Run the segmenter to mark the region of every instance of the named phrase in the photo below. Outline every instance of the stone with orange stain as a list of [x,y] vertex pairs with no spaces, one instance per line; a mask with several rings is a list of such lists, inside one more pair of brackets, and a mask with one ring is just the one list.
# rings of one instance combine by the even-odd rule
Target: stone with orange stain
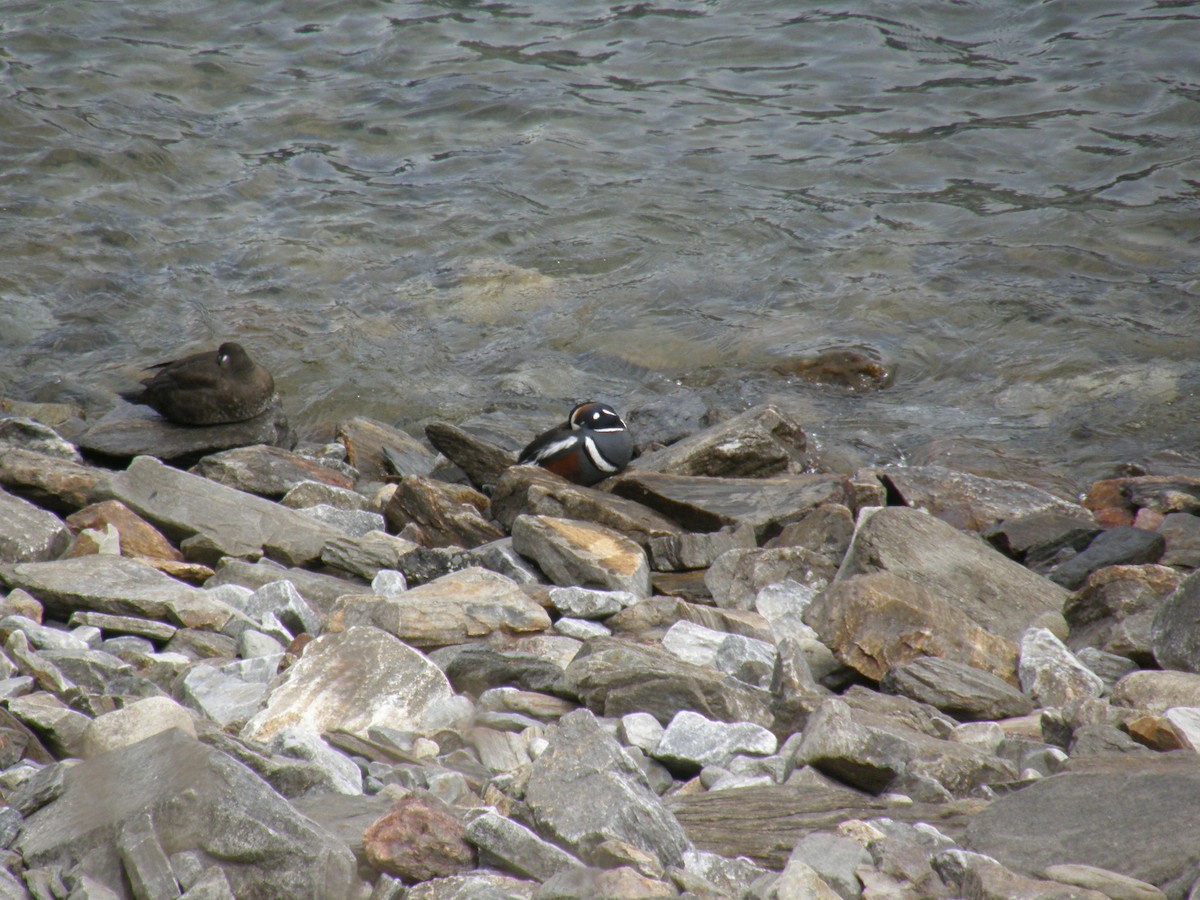
[[646,554],[636,542],[607,527],[592,523],[543,515],[521,515],[514,521],[512,529],[513,545],[517,552],[537,563],[550,580],[559,585],[593,587],[611,590],[627,590],[642,598],[651,595],[650,570]]

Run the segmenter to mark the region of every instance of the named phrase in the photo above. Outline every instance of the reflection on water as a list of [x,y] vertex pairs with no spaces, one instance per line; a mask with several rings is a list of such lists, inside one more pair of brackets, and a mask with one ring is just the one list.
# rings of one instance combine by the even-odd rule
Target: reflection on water
[[[1200,83],[1195,75],[1200,3],[976,4],[746,2],[246,4],[217,0],[193,4],[7,4],[0,28],[0,393],[27,399],[72,399],[99,410],[143,363],[237,337],[273,370],[294,420],[307,427],[354,412],[408,425],[431,415],[458,421],[507,406],[554,416],[573,398],[604,395],[626,409],[681,408],[697,392],[714,416],[766,398],[794,404],[814,434],[861,448],[862,459],[898,459],[935,439],[960,438],[1023,451],[1087,475],[1167,447],[1192,453],[1197,444],[1200,145]],[[872,349],[900,374],[886,391],[860,394],[777,373],[778,362],[844,346]]]

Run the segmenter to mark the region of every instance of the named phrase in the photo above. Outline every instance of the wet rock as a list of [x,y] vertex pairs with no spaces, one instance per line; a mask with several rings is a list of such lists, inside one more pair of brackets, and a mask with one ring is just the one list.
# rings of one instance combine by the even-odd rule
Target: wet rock
[[1029,698],[1007,682],[988,672],[955,660],[930,656],[916,659],[907,664],[891,667],[881,680],[880,689],[931,705],[961,721],[985,721],[1023,716],[1032,711],[1033,705]]
[[[1019,791],[1001,796],[972,820],[967,830],[967,847],[992,857],[1017,872],[1035,874],[1064,861],[1103,868],[1157,886],[1172,894],[1171,884],[1182,896],[1194,878],[1200,823],[1192,813],[1200,781],[1194,755],[1149,757],[1132,767],[1127,759],[1098,757],[1067,772],[1037,781]],[[1120,840],[1113,841],[1112,822],[1120,822]]]
[[495,486],[506,470],[515,464],[515,457],[500,447],[448,423],[434,422],[425,426],[425,434],[431,444],[466,474],[476,488]]
[[405,558],[419,547],[414,542],[378,531],[374,531],[361,536],[338,536],[328,541],[322,551],[321,560],[324,564],[352,574],[370,582],[381,569],[399,570]]
[[673,717],[651,755],[672,770],[691,775],[708,765],[725,765],[734,754],[769,756],[777,750],[777,741],[774,735],[765,728],[751,723],[729,723],[712,721],[694,712],[682,710]]
[[73,460],[17,448],[6,448],[0,454],[0,483],[9,491],[33,502],[43,508],[59,513],[69,513],[87,505],[97,493],[102,493],[112,475],[111,471],[82,464]]
[[1062,642],[1045,628],[1030,629],[1022,639],[1020,646],[1019,676],[1023,691],[1041,707],[1062,707],[1074,700],[1085,697],[1098,697],[1103,692],[1104,683],[1098,676],[1076,659]]
[[786,547],[774,549],[731,550],[719,557],[708,570],[704,580],[717,606],[729,609],[753,609],[759,593],[768,586],[785,582],[794,582],[819,588],[827,584],[836,574],[838,567],[837,562],[803,547]]
[[361,626],[320,637],[307,647],[304,654],[271,691],[265,708],[248,722],[242,734],[251,740],[266,741],[285,726],[298,725],[318,733],[337,729],[364,736],[375,725],[427,733],[450,722],[455,712],[450,686],[442,672],[420,653],[380,629]]
[[1163,536],[1166,546],[1160,561],[1163,565],[1177,566],[1192,569],[1200,567],[1200,516],[1188,513],[1169,513],[1164,518],[1158,529],[1159,534]]
[[1179,585],[1184,576],[1175,570],[1161,565],[1111,566],[1093,573],[1083,587],[1069,597],[1064,608],[1064,614],[1070,627],[1068,645],[1075,650],[1088,646],[1127,657],[1143,665],[1153,664],[1152,629],[1155,616],[1165,600]]
[[1048,627],[1057,634],[1067,633],[1060,612],[1068,594],[1062,588],[1022,567],[982,542],[923,512],[900,507],[880,509],[860,521],[855,538],[834,583],[859,575],[885,571],[918,584],[932,594],[946,599],[986,631],[1015,643],[1032,624]]
[[0,562],[8,563],[47,560],[55,558],[66,550],[71,541],[71,535],[62,521],[55,515],[5,491],[0,488]]
[[113,750],[131,746],[147,738],[176,727],[193,738],[196,734],[192,714],[169,697],[150,697],[97,717],[87,727],[81,740],[84,758],[91,758]]
[[1047,576],[1054,582],[1072,590],[1081,586],[1090,574],[1107,566],[1122,565],[1133,565],[1157,562],[1165,547],[1165,541],[1162,536],[1154,532],[1128,526],[1120,526],[1101,533],[1080,553],[1055,567]]
[[556,584],[628,591],[640,597],[648,597],[651,592],[649,565],[644,551],[633,541],[605,527],[583,522],[546,516],[522,515],[513,524],[513,547],[522,555],[536,562],[541,570]]
[[106,613],[167,620],[183,626],[220,630],[235,613],[228,606],[211,598],[206,592],[183,584],[138,561],[120,557],[93,556],[82,558],[0,566],[0,579],[11,588],[22,588],[37,597],[47,610],[65,618],[78,608]]
[[473,547],[504,537],[504,533],[488,520],[489,501],[486,496],[466,486],[449,484],[415,476],[402,479],[384,510],[388,523],[397,531],[414,528],[409,535],[420,535],[420,542],[427,546],[436,547],[452,546]]
[[665,725],[681,710],[691,710],[711,719],[724,722],[749,722],[767,727],[772,723],[769,694],[728,678],[710,668],[691,665],[658,648],[636,645],[617,638],[596,638],[588,641],[567,668],[564,682],[565,688],[599,714],[616,718],[631,712],[648,712]]
[[312,481],[344,489],[352,489],[355,481],[346,475],[308,458],[279,447],[259,444],[231,449],[202,458],[189,471],[234,489],[274,500],[280,499],[293,487],[305,481]]
[[1042,513],[1052,512],[1086,521],[1091,518],[1086,509],[1075,503],[1061,498],[1035,486],[1016,481],[988,478],[933,465],[880,470],[879,474],[887,487],[904,505],[923,509],[957,528],[969,531],[984,532],[1003,520]]
[[504,870],[521,877],[543,882],[564,870],[582,867],[582,863],[570,854],[541,838],[525,826],[499,815],[491,810],[473,819],[466,827],[465,838],[478,849],[480,864]]
[[65,771],[62,795],[27,818],[16,848],[27,866],[77,866],[124,897],[121,884],[123,835],[128,857],[134,831],[177,853],[196,851],[222,870],[236,896],[350,896],[356,883],[351,850],[293,811],[288,803],[250,771],[219,752],[174,729],[80,763]]
[[1190,672],[1200,672],[1200,630],[1196,627],[1200,619],[1200,574],[1192,574],[1182,581],[1157,609],[1151,627],[1151,644],[1156,662],[1164,668]]
[[133,557],[146,557],[182,561],[182,554],[154,527],[118,501],[109,500],[84,507],[66,518],[66,524],[74,530],[102,528],[110,525],[114,527],[120,536],[122,554]]
[[150,454],[158,459],[189,463],[209,454],[237,447],[263,444],[290,448],[295,441],[277,396],[269,408],[258,416],[241,422],[200,427],[172,424],[147,407],[120,404],[89,427],[79,439],[79,447],[89,453],[104,457],[126,459]]
[[650,507],[689,531],[710,532],[729,526],[744,524],[753,528],[759,541],[773,536],[789,524],[799,520],[815,507],[831,503],[850,506],[852,490],[845,477],[834,475],[781,475],[764,478],[717,478],[684,476],[630,469],[615,479],[612,492]]
[[458,644],[497,632],[515,634],[544,631],[550,627],[550,619],[546,612],[510,579],[485,569],[470,568],[411,589],[396,597],[365,594],[348,595],[340,600],[327,626],[331,631],[361,625],[371,625],[413,646],[425,649]]
[[[598,845],[607,840],[621,840],[652,853],[665,865],[679,865],[691,844],[678,823],[647,785],[644,775],[613,739],[602,731],[590,711],[579,710],[564,716],[548,736],[549,746],[532,764],[525,799],[539,832],[587,862]],[[587,796],[587,804],[571,802],[572,797]]]
[[803,469],[807,438],[799,425],[773,406],[762,406],[753,408],[717,425],[683,439],[663,449],[642,455],[634,464],[637,469],[678,475],[740,478],[764,477],[785,471],[798,471]]
[[299,513],[263,499],[169,467],[150,457],[137,457],[125,471],[114,476],[109,486],[112,496],[154,524],[172,539],[183,540],[180,549],[188,559],[216,563],[223,556],[245,557],[267,555],[291,565],[303,565],[318,560],[326,541],[343,534]]
[[425,476],[436,466],[437,456],[406,432],[365,417],[355,417],[339,424],[336,437],[346,448],[347,462],[357,470],[366,481],[378,482],[393,474],[404,476],[412,475]]
[[1017,646],[1013,641],[982,628],[967,613],[943,600],[942,595],[921,585],[886,572],[837,579],[808,606],[803,618],[842,662],[874,681],[883,678],[892,667],[906,664],[925,656],[943,657],[987,672],[1015,684],[1017,668]]
[[80,454],[74,446],[64,439],[50,426],[27,416],[9,414],[6,405],[11,402],[0,399],[0,456],[15,451],[26,451],[74,462],[81,462]]
[[1084,519],[1079,513],[1066,513],[1049,510],[1002,519],[982,532],[983,536],[1002,553],[1042,574],[1056,563],[1072,556],[1085,548],[1102,529],[1092,521],[1090,514],[1083,510]]

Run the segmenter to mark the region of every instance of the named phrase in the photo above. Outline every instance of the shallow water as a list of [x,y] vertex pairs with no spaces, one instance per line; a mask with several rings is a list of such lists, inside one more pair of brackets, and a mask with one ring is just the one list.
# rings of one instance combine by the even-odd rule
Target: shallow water
[[[855,461],[902,461],[936,441],[979,442],[1085,479],[1170,449],[1194,457],[1200,433],[1196,336],[1200,328],[1200,2],[1058,2],[1037,4],[813,3],[767,0],[619,4],[414,2],[116,4],[4,4],[0,24],[0,394],[23,399],[73,399],[98,412],[137,377],[137,366],[237,337],[274,372],[293,422],[315,434],[323,423],[359,413],[412,428],[428,416],[463,422],[482,411],[561,416],[575,397],[607,397],[658,438],[655,416],[698,422],[767,399],[790,404],[818,444],[845,446]],[[861,395],[773,373],[777,361],[843,345],[870,349],[897,369],[891,388]]]

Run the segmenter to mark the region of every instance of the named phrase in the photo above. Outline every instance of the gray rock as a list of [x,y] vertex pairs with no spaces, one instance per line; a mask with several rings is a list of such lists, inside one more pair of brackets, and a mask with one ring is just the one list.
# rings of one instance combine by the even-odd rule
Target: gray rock
[[[28,416],[4,414],[0,420],[0,455],[21,450],[36,453],[50,457],[79,463],[83,460],[75,446],[65,440],[51,427]],[[1,401],[4,405],[0,413],[7,413],[7,401]]]
[[425,433],[431,444],[462,470],[477,488],[496,485],[503,473],[516,462],[514,456],[497,446],[448,423],[434,422],[425,426]]
[[380,726],[428,733],[452,722],[456,714],[450,686],[442,672],[420,653],[378,628],[352,627],[343,632],[325,635],[312,642],[298,662],[288,669],[276,687],[271,690],[266,707],[248,722],[242,734],[249,739],[264,742],[291,724],[319,733],[337,729],[366,737],[370,728]]
[[255,621],[261,622],[264,613],[272,613],[294,636],[305,632],[312,635],[320,634],[322,619],[312,608],[292,583],[287,580],[279,580],[260,586],[247,600],[243,611]]
[[1019,675],[1023,691],[1038,705],[1044,707],[1063,707],[1074,700],[1086,697],[1099,697],[1105,687],[1101,678],[1077,660],[1061,641],[1046,629],[1029,629],[1021,641],[1020,650]]
[[275,733],[268,746],[271,751],[285,757],[310,762],[325,775],[325,786],[336,793],[350,795],[357,795],[363,792],[362,772],[356,764],[346,756],[330,747],[319,735],[300,727],[286,727]]
[[750,723],[729,723],[712,721],[694,712],[683,710],[676,714],[666,728],[661,739],[651,755],[672,770],[691,774],[705,766],[726,764],[736,754],[768,756],[777,750],[777,740],[771,732],[761,726]]
[[1075,657],[1090,670],[1101,678],[1105,686],[1105,693],[1110,692],[1117,682],[1126,675],[1139,669],[1137,664],[1125,657],[1091,647],[1085,647],[1075,653]]
[[339,602],[328,624],[329,629],[347,628],[357,625],[372,625],[416,647],[426,649],[457,644],[498,632],[516,634],[544,631],[550,627],[550,619],[545,611],[508,578],[485,569],[471,568],[444,576],[427,584],[413,588],[398,596],[348,595]]
[[597,637],[608,636],[612,634],[611,629],[597,621],[567,617],[560,617],[554,624],[554,631],[558,634],[581,641],[585,641]]
[[54,514],[38,507],[0,488],[0,562],[11,563],[54,559],[66,550],[71,541],[71,534],[63,522]]
[[1026,715],[1034,709],[1031,700],[1007,682],[990,673],[953,660],[936,657],[922,657],[904,665],[892,667],[880,682],[881,689],[933,706],[957,719],[966,721],[995,720]]
[[761,540],[803,517],[816,507],[830,502],[850,506],[852,492],[848,481],[840,475],[780,475],[763,478],[716,478],[673,475],[630,469],[614,480],[613,493],[652,508],[689,531],[712,532],[726,526],[744,525],[753,528],[757,540]]
[[795,845],[789,858],[789,865],[794,861],[800,862],[811,868],[823,882],[845,900],[854,900],[862,895],[862,889],[856,873],[859,868],[873,867],[870,853],[857,841],[852,838],[827,832],[815,832],[804,837]]
[[60,513],[72,512],[88,505],[95,493],[102,493],[113,473],[109,470],[81,464],[70,459],[17,448],[0,451],[0,483],[9,491],[35,503],[40,507]]
[[1200,630],[1196,627],[1200,619],[1200,573],[1193,573],[1183,580],[1175,590],[1161,605],[1155,614],[1151,629],[1151,643],[1155,659],[1162,668],[1191,672],[1200,672]]
[[405,431],[365,417],[355,417],[337,425],[337,438],[346,448],[347,462],[362,474],[365,480],[377,482],[390,474],[427,476],[437,463],[437,456]]
[[0,620],[0,635],[6,636],[14,631],[21,631],[33,647],[39,649],[61,649],[88,650],[89,646],[86,642],[67,632],[48,627],[20,615],[9,615]]
[[480,864],[500,869],[521,877],[543,882],[559,872],[569,868],[582,867],[582,863],[572,855],[539,837],[528,828],[489,810],[473,819],[466,827],[465,838],[480,850]]
[[227,726],[241,726],[259,711],[267,694],[267,684],[255,681],[248,681],[213,665],[198,663],[190,668],[176,684],[175,694],[179,701],[205,718],[223,728]]
[[683,439],[663,449],[642,455],[634,464],[638,469],[688,476],[743,477],[760,478],[787,470],[798,471],[803,467],[807,440],[799,424],[774,407],[759,405],[724,422]]
[[279,502],[284,506],[294,509],[300,509],[320,505],[326,505],[346,510],[371,510],[371,502],[366,496],[352,489],[350,485],[342,487],[320,481],[302,480],[293,484],[282,497]]
[[371,900],[419,900],[530,900],[538,883],[489,872],[476,872],[463,875],[456,875],[435,879],[404,889],[402,882],[397,882],[404,894],[385,894],[377,898],[373,895]]
[[522,515],[514,521],[512,534],[514,550],[534,561],[554,584],[629,591],[639,597],[647,597],[651,594],[649,564],[643,549],[631,540],[605,527],[583,522],[546,516]]
[[499,649],[478,643],[446,647],[432,652],[429,657],[441,668],[457,691],[477,695],[488,689],[500,686],[512,686],[531,691],[562,693],[561,683],[565,668],[581,646],[579,641],[559,635],[539,635],[533,637],[504,640],[509,649]]
[[812,867],[798,859],[789,859],[778,879],[764,892],[764,900],[791,900],[791,898],[805,898],[805,900],[837,900],[840,895],[829,886]]
[[359,537],[341,536],[329,540],[322,551],[321,559],[324,564],[358,576],[369,582],[380,569],[400,570],[403,559],[419,547],[413,542],[378,530]]
[[314,460],[278,447],[261,444],[236,448],[207,456],[197,462],[189,471],[229,487],[270,499],[279,499],[300,483],[315,483],[349,492],[354,484],[353,479]]
[[1176,671],[1158,671],[1149,670],[1132,672],[1121,679],[1113,689],[1110,699],[1113,705],[1144,710],[1154,713],[1161,713],[1172,707],[1183,706],[1200,706],[1200,674]]
[[196,850],[222,869],[236,896],[351,897],[356,884],[354,857],[349,848],[298,814],[274,791],[242,765],[177,730],[169,730],[130,746],[84,761],[66,771],[60,797],[28,816],[16,847],[27,865],[75,867],[104,884],[119,888],[122,868],[121,834],[127,834],[127,854],[133,833],[150,834],[160,847],[176,852]]
[[1150,884],[1099,867],[1069,864],[1047,866],[1044,875],[1049,879],[1067,885],[1074,886],[1101,893],[1109,900],[1166,900],[1166,896],[1162,891]]
[[[1034,875],[1065,861],[1102,868],[1158,886],[1172,896],[1184,896],[1194,878],[1200,843],[1200,821],[1193,813],[1200,782],[1194,755],[1161,754],[1142,759],[1132,768],[1128,757],[1098,757],[1069,771],[1031,783],[1022,790],[999,797],[969,823],[966,847],[993,857],[1016,872]],[[1120,840],[1113,841],[1113,822],[1120,822]]]
[[1072,590],[1084,584],[1090,574],[1105,567],[1116,565],[1132,565],[1158,562],[1165,548],[1165,540],[1160,534],[1129,526],[1120,526],[1101,533],[1080,553],[1055,567],[1047,576],[1054,582]]
[[597,638],[588,642],[567,668],[562,685],[598,714],[617,718],[631,712],[647,712],[666,725],[680,710],[692,710],[710,719],[726,722],[750,722],[766,727],[772,722],[770,694],[724,676],[712,669],[683,662],[661,649],[639,645],[616,638]]
[[386,527],[386,520],[382,514],[365,510],[346,509],[328,504],[319,504],[296,510],[311,519],[338,531],[356,537],[361,537],[376,531],[383,531]]
[[130,746],[153,735],[172,728],[178,728],[185,733],[195,737],[195,731],[192,714],[169,697],[150,697],[136,702],[126,707],[95,717],[87,727],[83,735],[83,752],[85,757],[90,758],[112,750]]
[[326,542],[345,533],[273,502],[220,485],[207,479],[174,469],[150,457],[137,457],[125,471],[114,476],[109,485],[109,497],[120,501],[160,529],[170,538],[181,541],[180,548],[186,557],[195,561],[216,563],[223,556],[246,557],[266,555],[290,565],[303,565],[317,561]]
[[403,573],[395,570],[380,569],[371,580],[371,591],[376,594],[386,596],[397,596],[407,591],[408,585]]
[[787,581],[820,588],[827,584],[837,572],[838,563],[803,547],[787,547],[774,549],[731,550],[717,559],[705,574],[705,581],[716,604],[722,608],[753,609],[758,595],[767,586]]
[[[538,830],[556,843],[571,850],[586,863],[601,842],[614,839],[624,841],[656,855],[663,864],[681,865],[683,853],[692,846],[679,824],[649,788],[644,775],[613,739],[602,731],[590,711],[579,710],[564,716],[549,735],[549,746],[532,764],[525,798]],[[588,797],[588,803],[573,802],[575,797]]]
[[575,587],[559,587],[549,590],[549,599],[559,613],[564,616],[587,619],[603,619],[635,604],[640,598],[629,591],[609,591]]
[[1200,567],[1200,516],[1189,513],[1170,513],[1165,516],[1157,531],[1163,537],[1166,543],[1163,555],[1159,561],[1164,565],[1179,566],[1191,569]]
[[1127,657],[1144,666],[1153,665],[1152,629],[1155,616],[1166,599],[1178,586],[1184,577],[1182,573],[1161,565],[1112,566],[1093,573],[1083,587],[1069,597],[1063,612],[1071,629],[1067,644],[1076,651],[1089,646]]
[[544,584],[546,579],[537,567],[519,554],[513,547],[511,537],[507,537],[470,549],[467,554],[476,564],[510,578],[520,585]]
[[664,727],[652,716],[647,713],[638,712],[628,714],[621,717],[618,735],[625,745],[635,747],[646,753],[653,751],[657,746],[664,732]]
[[242,422],[200,427],[172,424],[147,407],[122,403],[96,421],[79,439],[79,447],[94,454],[123,459],[145,455],[167,460],[190,462],[208,454],[236,447],[263,444],[288,447],[295,442],[277,395],[269,408],[258,416]]
[[1068,513],[1049,510],[1007,518],[984,530],[982,535],[999,551],[1042,574],[1054,565],[1084,549],[1102,529],[1095,524],[1090,514]]
[[1028,627],[1040,625],[1065,636],[1066,631],[1060,615],[1067,591],[998,553],[980,539],[964,533],[926,513],[901,507],[888,507],[863,517],[835,582],[843,581],[857,575],[884,571],[921,585],[929,594],[946,600],[986,631],[1016,643]]
[[205,587],[210,589],[224,585],[235,585],[247,588],[251,592],[274,582],[286,580],[299,592],[312,608],[323,616],[327,616],[340,597],[353,593],[369,594],[371,590],[368,584],[355,580],[349,580],[299,568],[287,568],[269,560],[262,560],[252,563],[238,559],[225,559],[217,567],[214,575],[205,582]]
[[776,655],[774,646],[766,642],[743,636],[716,631],[684,621],[673,624],[663,638],[662,647],[692,665],[708,665],[743,682],[762,688],[769,686]]
[[988,856],[950,848],[933,856],[932,864],[942,878],[961,897],[1002,897],[1014,900],[1105,900],[1105,895],[1098,892],[1071,887],[1060,883],[1028,877],[1014,872]]
[[735,528],[727,527],[715,532],[705,533],[684,532],[651,537],[647,546],[654,571],[680,571],[708,568],[723,554],[736,549],[750,550],[756,548],[754,532],[749,527]]
[[131,616],[121,616],[89,611],[76,611],[70,615],[69,625],[94,627],[102,632],[112,635],[123,635],[142,636],[154,641],[163,642],[169,641],[178,629],[174,626],[155,620]]
[[268,656],[281,656],[286,649],[282,642],[269,635],[254,629],[247,629],[238,636],[237,655],[243,659],[250,659]]

